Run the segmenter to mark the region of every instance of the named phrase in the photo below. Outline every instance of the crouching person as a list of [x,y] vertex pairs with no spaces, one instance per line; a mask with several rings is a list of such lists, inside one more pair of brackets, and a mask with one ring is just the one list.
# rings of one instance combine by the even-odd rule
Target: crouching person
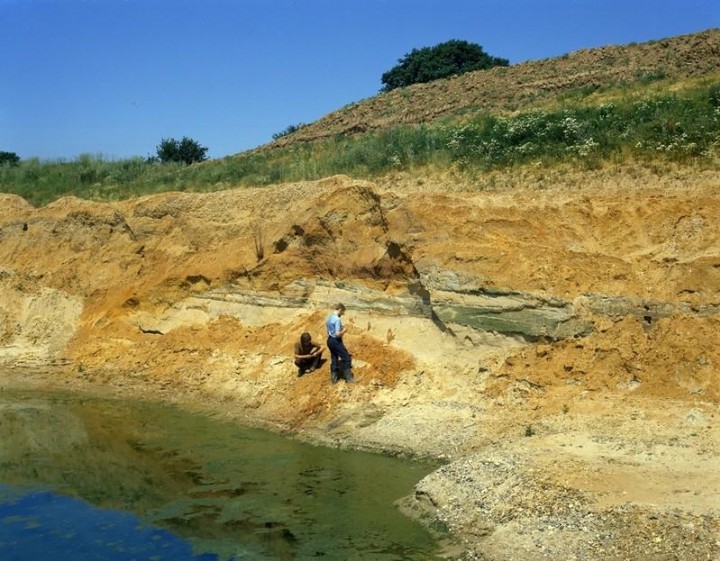
[[319,367],[322,356],[322,348],[313,342],[311,336],[308,332],[302,332],[300,339],[295,345],[294,354],[295,364],[298,368],[297,376],[301,378],[306,372],[312,372]]

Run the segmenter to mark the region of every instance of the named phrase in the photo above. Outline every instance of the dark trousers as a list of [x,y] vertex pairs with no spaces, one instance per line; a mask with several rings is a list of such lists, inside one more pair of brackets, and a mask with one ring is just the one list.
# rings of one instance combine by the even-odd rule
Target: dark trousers
[[295,365],[299,368],[299,373],[302,373],[306,370],[311,369],[317,369],[320,363],[321,358],[321,354],[319,354],[312,358],[303,359],[299,359],[295,360]]
[[350,354],[345,347],[342,340],[334,337],[328,337],[327,344],[331,354],[331,372],[339,370],[338,359],[342,360],[342,369],[351,369],[351,358]]

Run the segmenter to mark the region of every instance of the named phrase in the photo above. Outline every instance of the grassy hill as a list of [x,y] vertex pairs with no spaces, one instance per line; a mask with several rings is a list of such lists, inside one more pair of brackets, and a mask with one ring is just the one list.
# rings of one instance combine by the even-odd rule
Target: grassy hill
[[336,174],[378,180],[399,174],[414,178],[452,173],[455,181],[472,184],[488,174],[512,176],[523,170],[596,170],[613,166],[667,169],[715,170],[719,167],[720,125],[720,29],[644,43],[582,50],[559,57],[482,71],[392,91],[348,105],[254,150],[190,166],[150,163],[139,157],[121,161],[105,161],[100,157],[84,155],[71,162],[42,162],[34,158],[15,166],[0,166],[0,191],[17,194],[40,206],[67,194],[97,200],[114,200],[169,190],[202,191],[315,179]]
[[720,28],[703,32],[644,43],[580,50],[560,57],[522,63],[509,67],[499,67],[391,91],[347,106],[267,146],[278,147],[301,142],[314,142],[342,135],[356,135],[403,125],[427,125],[450,119],[467,118],[480,113],[505,114],[537,108],[552,108],[574,102],[597,103],[632,92],[661,91],[671,85],[676,87],[695,78],[714,76],[717,80],[720,69]]

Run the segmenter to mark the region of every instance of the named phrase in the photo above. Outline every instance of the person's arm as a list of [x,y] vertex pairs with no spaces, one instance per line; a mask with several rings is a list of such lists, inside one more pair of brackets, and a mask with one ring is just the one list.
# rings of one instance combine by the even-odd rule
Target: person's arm
[[295,359],[304,359],[313,358],[323,350],[317,345],[313,344],[313,345],[309,354],[299,354],[295,353]]
[[311,356],[313,355],[299,354],[299,352],[301,349],[301,347],[296,346],[294,350],[294,354],[295,360],[300,360],[309,358],[313,357]]

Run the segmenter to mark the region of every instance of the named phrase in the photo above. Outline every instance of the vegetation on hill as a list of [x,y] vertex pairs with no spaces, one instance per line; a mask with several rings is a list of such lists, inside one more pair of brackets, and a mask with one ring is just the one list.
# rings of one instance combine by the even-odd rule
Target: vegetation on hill
[[207,159],[206,155],[208,148],[201,145],[196,141],[187,137],[183,137],[180,141],[173,138],[166,139],[162,139],[156,150],[159,161],[163,163],[168,163],[172,162],[179,163],[190,164],[203,161]]
[[381,81],[384,85],[383,92],[420,83],[426,83],[439,79],[464,74],[471,71],[484,70],[497,66],[509,66],[509,60],[488,55],[480,45],[459,40],[452,40],[430,47],[426,47],[419,49],[414,49],[399,60],[397,65],[382,75]]
[[483,112],[498,115],[511,114],[536,108],[554,107],[566,102],[594,103],[607,95],[664,92],[680,87],[689,80],[720,75],[720,28],[699,33],[637,44],[584,49],[556,58],[525,62],[508,67],[499,67],[393,90],[343,107],[302,128],[271,143],[270,147],[330,139],[339,135],[351,136],[398,126],[432,124],[461,115],[476,115]]
[[12,152],[4,151],[0,151],[0,165],[6,165],[4,164],[12,165],[17,165],[20,161],[20,157],[16,153]]
[[[0,191],[19,195],[38,206],[69,194],[94,200],[114,200],[163,191],[204,191],[314,179],[339,174],[372,179],[397,171],[422,173],[425,169],[449,169],[470,179],[485,172],[528,166],[547,168],[567,164],[587,170],[606,165],[670,163],[712,169],[720,168],[720,60],[704,61],[705,68],[694,78],[695,66],[683,73],[666,66],[662,72],[638,74],[633,82],[577,88],[577,81],[567,81],[573,87],[559,88],[552,97],[545,96],[514,110],[457,106],[453,113],[444,108],[442,116],[430,121],[399,122],[394,112],[389,124],[331,134],[318,133],[318,124],[292,126],[270,145],[229,157],[186,165],[176,160],[150,161],[140,158],[109,162],[100,156],[82,155],[73,161],[49,162],[32,159],[0,165]],[[436,92],[445,87],[443,80],[410,88],[428,88]],[[389,93],[367,101],[368,107],[375,108]],[[311,128],[315,140],[298,141]],[[709,33],[702,36],[717,41],[720,33]],[[376,123],[381,123],[384,116],[373,112]],[[561,58],[554,62],[560,66],[566,61]],[[515,68],[502,69],[512,74]],[[434,98],[436,107],[443,102]]]

